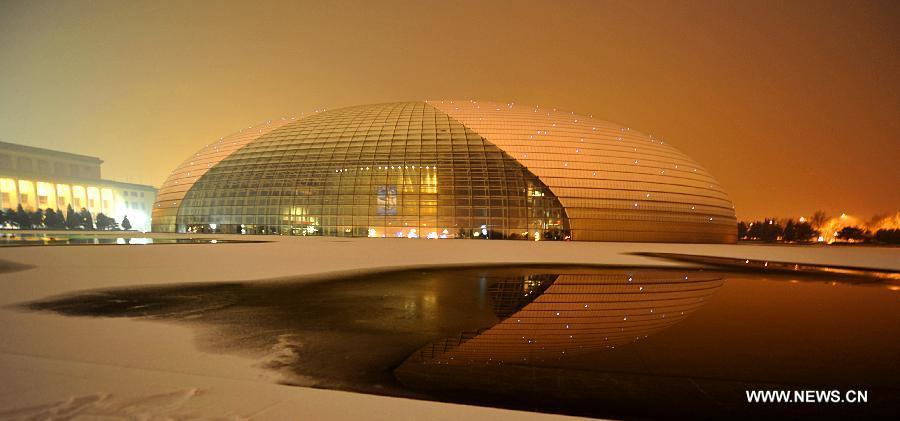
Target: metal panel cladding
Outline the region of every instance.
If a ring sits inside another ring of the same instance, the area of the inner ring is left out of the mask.
[[[357,106],[314,113],[304,118],[279,120],[218,140],[181,164],[163,185],[153,215],[154,231],[168,231],[423,238],[496,238],[500,239],[733,243],[737,240],[734,207],[717,181],[702,167],[660,138],[585,115],[537,106],[475,101],[424,101]]]
[[[732,243],[736,241],[736,220],[733,205],[719,183],[700,165],[661,139],[626,127],[569,111],[510,103],[471,101],[427,101],[473,130],[512,156],[547,185],[566,210],[571,226],[573,240],[613,241],[686,242]]]

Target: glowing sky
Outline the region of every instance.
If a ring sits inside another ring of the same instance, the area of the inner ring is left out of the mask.
[[[187,1],[0,1],[0,140],[103,157],[105,178],[158,185],[181,160],[210,141],[259,121],[315,109],[391,101],[450,98],[510,101],[576,110],[662,137],[710,170],[732,196],[739,218],[808,215],[816,209],[862,215],[900,211],[900,65],[900,2],[629,1],[461,2],[339,2]]]

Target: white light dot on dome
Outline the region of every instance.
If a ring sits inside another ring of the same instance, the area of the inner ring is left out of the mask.
[[[679,192],[675,195],[667,195],[677,190],[667,185],[657,185],[655,180],[665,180],[659,176],[672,169],[681,170],[681,166],[678,162],[692,162],[689,158],[680,156],[680,152],[672,148],[666,148],[664,156],[673,157],[675,162],[670,161],[671,168],[665,164],[665,158],[658,164],[660,148],[645,148],[639,153],[635,140],[641,138],[650,139],[657,144],[662,144],[662,140],[656,137],[635,132],[633,140],[628,127],[614,126],[596,120],[584,121],[583,115],[569,112],[571,117],[565,117],[558,122],[554,121],[567,111],[545,112],[546,115],[537,116],[536,112],[548,110],[538,106],[513,109],[513,102],[485,103],[480,104],[473,100],[450,102],[456,105],[443,105],[446,101],[440,103],[433,101],[427,102],[434,108],[428,108],[435,116],[434,109],[449,116],[451,123],[450,130],[443,130],[439,124],[436,129],[439,135],[443,132],[453,136],[459,129],[467,138],[467,143],[472,146],[472,136],[478,136],[477,147],[498,147],[508,154],[505,158],[516,157],[511,159],[529,163],[525,168],[541,180],[548,183],[548,187],[537,190],[525,189],[521,191],[541,193],[551,197],[562,192],[563,197],[559,199],[564,207],[578,199],[579,191],[586,189],[595,189],[602,190],[605,186],[623,182],[639,184],[644,193],[625,186],[625,191],[630,190],[638,196],[647,200],[647,204],[642,205],[638,202],[632,203],[635,209],[646,206],[650,209],[657,209],[648,201],[652,196],[658,200],[673,201],[674,207],[684,209],[679,206],[679,201],[694,200],[697,196],[704,197],[702,188],[689,195]],[[211,145],[202,151],[203,162],[192,162],[191,165],[207,164],[208,169],[235,152],[240,151],[242,146],[254,143],[260,135],[259,130],[257,132],[245,131],[240,135],[228,137],[233,141],[232,146]],[[279,142],[290,142],[294,138],[299,138],[320,129],[311,125],[307,130],[304,122],[290,122],[283,117],[267,124],[274,126],[289,124],[294,130],[282,131],[278,138],[270,138],[255,144],[261,146],[257,152],[265,152],[265,148],[277,147]],[[425,180],[419,177],[436,177],[437,186],[443,186],[447,181],[442,177],[453,177],[460,172],[452,165],[443,165],[443,173],[434,172],[437,166],[427,165],[428,173],[420,172],[412,178],[418,180]],[[174,185],[176,178],[182,189],[193,183],[195,178],[177,178],[186,175],[187,171],[179,171],[169,184]],[[325,113],[318,108],[314,121],[322,122],[346,109],[332,110]],[[405,171],[411,171],[410,165],[379,165],[379,169]],[[354,160],[346,160],[342,160],[334,163],[347,162],[351,168],[363,171],[370,167],[365,166],[371,159],[354,166]],[[726,222],[719,221],[704,230],[710,231],[725,231]],[[357,172],[344,168],[338,168],[337,173],[347,173],[340,178],[344,179],[355,176]],[[335,120],[331,128],[340,124],[358,124],[352,119]],[[727,199],[714,199],[723,202],[715,204],[715,208],[731,208],[732,203],[724,203]],[[380,121],[373,127],[378,127],[381,132],[379,141],[384,143],[384,124]],[[582,151],[586,138],[591,138],[592,148]],[[629,140],[627,147],[622,142],[621,147],[612,146],[610,141],[623,142]],[[714,184],[707,184],[718,193],[722,189]],[[315,138],[311,137],[306,143],[314,142],[325,137],[320,136]],[[392,152],[389,159],[406,159],[403,155],[394,157]],[[571,236],[574,240],[584,239],[583,234]],[[577,179],[586,179],[587,185],[579,185]],[[433,191],[450,191],[442,188],[429,187]],[[701,181],[713,181],[705,173]],[[704,232],[712,241],[716,241],[712,235]],[[398,191],[397,195],[398,199],[403,197],[403,193]],[[461,129],[456,128],[455,122],[461,123]],[[672,227],[670,232],[680,231],[676,227]],[[198,183],[203,183],[204,176],[200,176]],[[401,174],[388,173],[392,178]],[[408,133],[404,132],[402,139],[406,140]],[[368,198],[362,203],[372,203]],[[598,199],[605,199],[602,192]],[[627,148],[633,149],[631,153],[626,152]],[[485,105],[485,110],[480,109],[480,105]],[[621,133],[615,133],[616,128],[620,129]],[[327,157],[320,162],[329,162]],[[664,170],[659,168],[659,164],[663,164]],[[379,230],[379,236],[384,236],[383,232]],[[532,108],[532,112],[528,114],[528,108]],[[259,124],[251,127],[259,129]],[[387,236],[393,236],[393,232],[389,232]],[[592,167],[602,169],[588,170]],[[600,174],[601,170],[610,172]],[[190,177],[198,175],[191,172]],[[590,208],[593,204],[578,206],[586,206]],[[548,124],[554,131],[547,129]],[[554,129],[561,126],[559,132]],[[689,202],[682,205],[691,206]],[[353,131],[359,132],[354,126]],[[573,224],[578,227],[580,222]],[[539,135],[539,140],[533,137]],[[698,168],[692,170],[698,173]],[[192,167],[185,166],[184,170]],[[657,190],[661,195],[656,196]],[[577,147],[571,143],[578,143]],[[659,209],[661,213],[666,209]],[[386,184],[393,183],[388,180]],[[366,130],[371,126],[366,125]],[[721,216],[728,219],[727,215]],[[427,236],[422,234],[422,239]],[[601,134],[595,133],[601,130]]]

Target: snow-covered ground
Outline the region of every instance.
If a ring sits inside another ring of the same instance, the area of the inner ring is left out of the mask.
[[[78,318],[22,311],[12,305],[76,291],[157,284],[238,281],[285,278],[309,278],[434,265],[525,264],[593,264],[639,266],[686,266],[678,263],[630,254],[637,252],[676,253],[813,264],[824,264],[900,271],[900,248],[853,247],[546,242],[271,237],[238,237],[242,239],[272,240],[266,243],[94,246],[0,247],[1,261],[34,266],[25,270],[0,273],[0,379],[0,418],[78,414],[101,416],[114,413],[140,415],[157,414],[180,418],[192,416],[235,418],[374,419],[486,419],[490,418],[541,419],[555,416],[278,385],[268,371],[254,366],[255,356],[198,353],[190,327],[139,320],[107,318]]]

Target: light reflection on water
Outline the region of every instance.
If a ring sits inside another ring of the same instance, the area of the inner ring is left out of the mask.
[[[200,351],[257,355],[262,364],[283,374],[285,383],[363,392],[593,416],[730,415],[758,414],[743,401],[745,388],[834,387],[870,387],[878,400],[898,388],[896,357],[900,351],[900,308],[893,282],[793,275],[733,273],[679,269],[556,267],[509,267],[402,271],[334,280],[201,284],[95,291],[27,304],[27,308],[75,316],[147,318],[189,324],[197,329]],[[891,408],[893,400],[869,402],[868,409]],[[815,408],[793,406],[783,410],[819,411]]]
[[[701,272],[666,272],[643,270],[601,273],[540,274],[498,281],[489,288],[489,298],[500,322],[478,332],[468,332],[436,342],[422,350],[420,355],[423,362],[442,364],[501,363],[546,363],[571,356],[607,350],[644,339],[682,320],[698,309],[724,283],[720,275]]]

